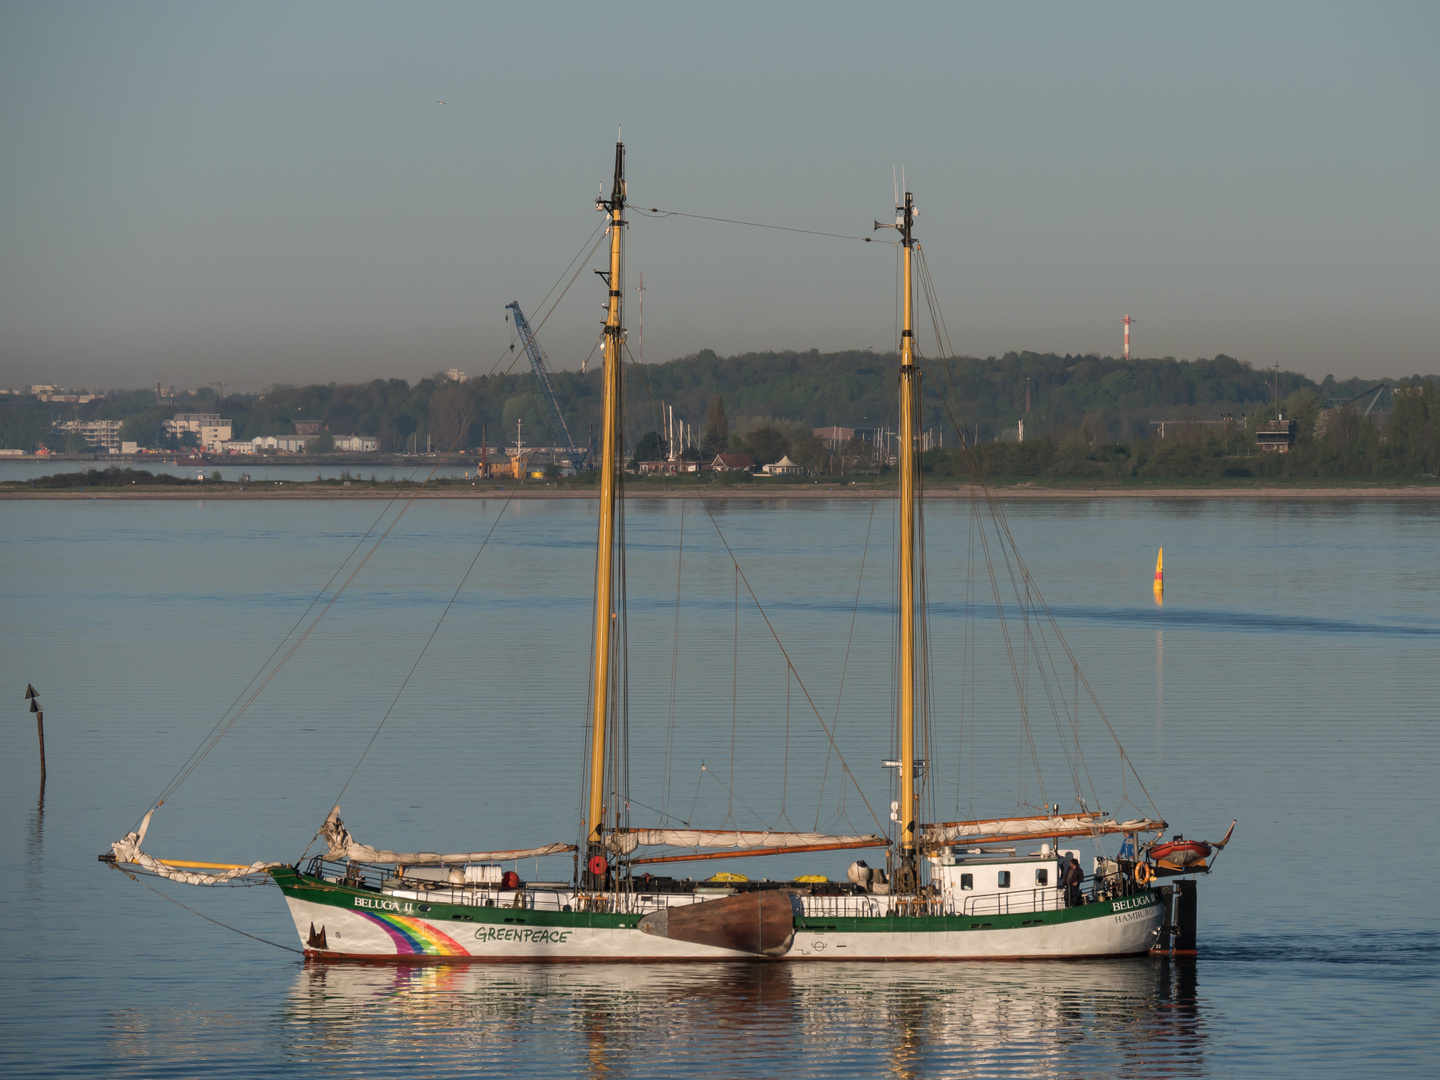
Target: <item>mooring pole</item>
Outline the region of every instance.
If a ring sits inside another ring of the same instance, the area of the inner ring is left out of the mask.
[[[42,787],[46,778],[46,769],[45,748],[43,724],[43,710],[39,707],[38,695],[32,685],[27,684],[26,698],[30,703],[30,711],[36,715],[40,759]]]

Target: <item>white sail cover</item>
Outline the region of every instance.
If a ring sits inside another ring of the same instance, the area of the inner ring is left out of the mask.
[[[256,862],[244,867],[238,867],[219,873],[208,873],[171,866],[144,853],[140,847],[148,830],[154,809],[145,815],[136,831],[127,834],[120,840],[112,843],[112,853],[117,863],[138,866],[150,873],[175,881],[192,885],[213,885],[264,872],[268,869],[282,864],[278,862]]]
[[[341,822],[338,804],[327,817],[320,830],[320,835],[328,844],[327,858],[334,860],[348,859],[361,862],[399,865],[457,865],[469,862],[495,862],[531,858],[575,851],[575,845],[555,843],[533,848],[452,853],[420,852],[397,852],[374,848],[357,842]]]
[[[887,846],[890,841],[879,835],[851,835],[795,832],[671,829],[633,829],[607,833],[604,838],[605,847],[612,852],[629,854],[641,846],[663,846],[693,848],[778,849],[805,847]]]
[[[1097,813],[1072,815],[1042,816],[930,824],[922,825],[922,843],[941,844],[969,841],[984,842],[1014,839],[1091,835],[1164,830],[1168,824],[1162,820],[1136,819],[1120,822]]]

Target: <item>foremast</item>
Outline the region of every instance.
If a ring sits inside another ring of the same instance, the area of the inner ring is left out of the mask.
[[[594,665],[592,683],[592,721],[585,854],[580,883],[592,888],[604,888],[609,870],[604,845],[607,751],[613,696],[618,615],[615,609],[616,513],[619,490],[619,465],[623,433],[622,384],[624,329],[622,323],[622,241],[626,195],[624,175],[624,143],[616,141],[613,187],[610,198],[597,197],[597,208],[609,216],[609,272],[603,275],[609,290],[602,353],[603,407],[599,477],[599,518],[595,582]]]
[[[896,894],[912,894],[920,887],[919,868],[916,741],[919,665],[917,654],[917,575],[918,571],[917,456],[921,373],[915,362],[913,262],[913,222],[916,215],[912,193],[905,192],[903,205],[897,206],[894,226],[902,234],[903,324],[900,346],[898,459],[899,471],[899,669],[897,710],[899,751],[899,847],[894,886]]]

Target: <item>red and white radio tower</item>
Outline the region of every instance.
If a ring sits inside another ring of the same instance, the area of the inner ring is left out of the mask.
[[[1130,326],[1134,321],[1130,315],[1126,314],[1123,319],[1124,329],[1124,358],[1127,362],[1130,357]]]

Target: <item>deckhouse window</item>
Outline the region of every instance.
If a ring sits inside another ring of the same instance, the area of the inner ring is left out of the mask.
[[[974,886],[973,879],[973,874],[969,873],[964,873],[960,875],[960,890],[973,890]]]
[[[999,871],[997,883],[999,888],[1009,888],[1011,884],[1011,871]]]
[[[1040,887],[1048,886],[1048,869],[1038,869],[1036,872],[1036,885]]]

